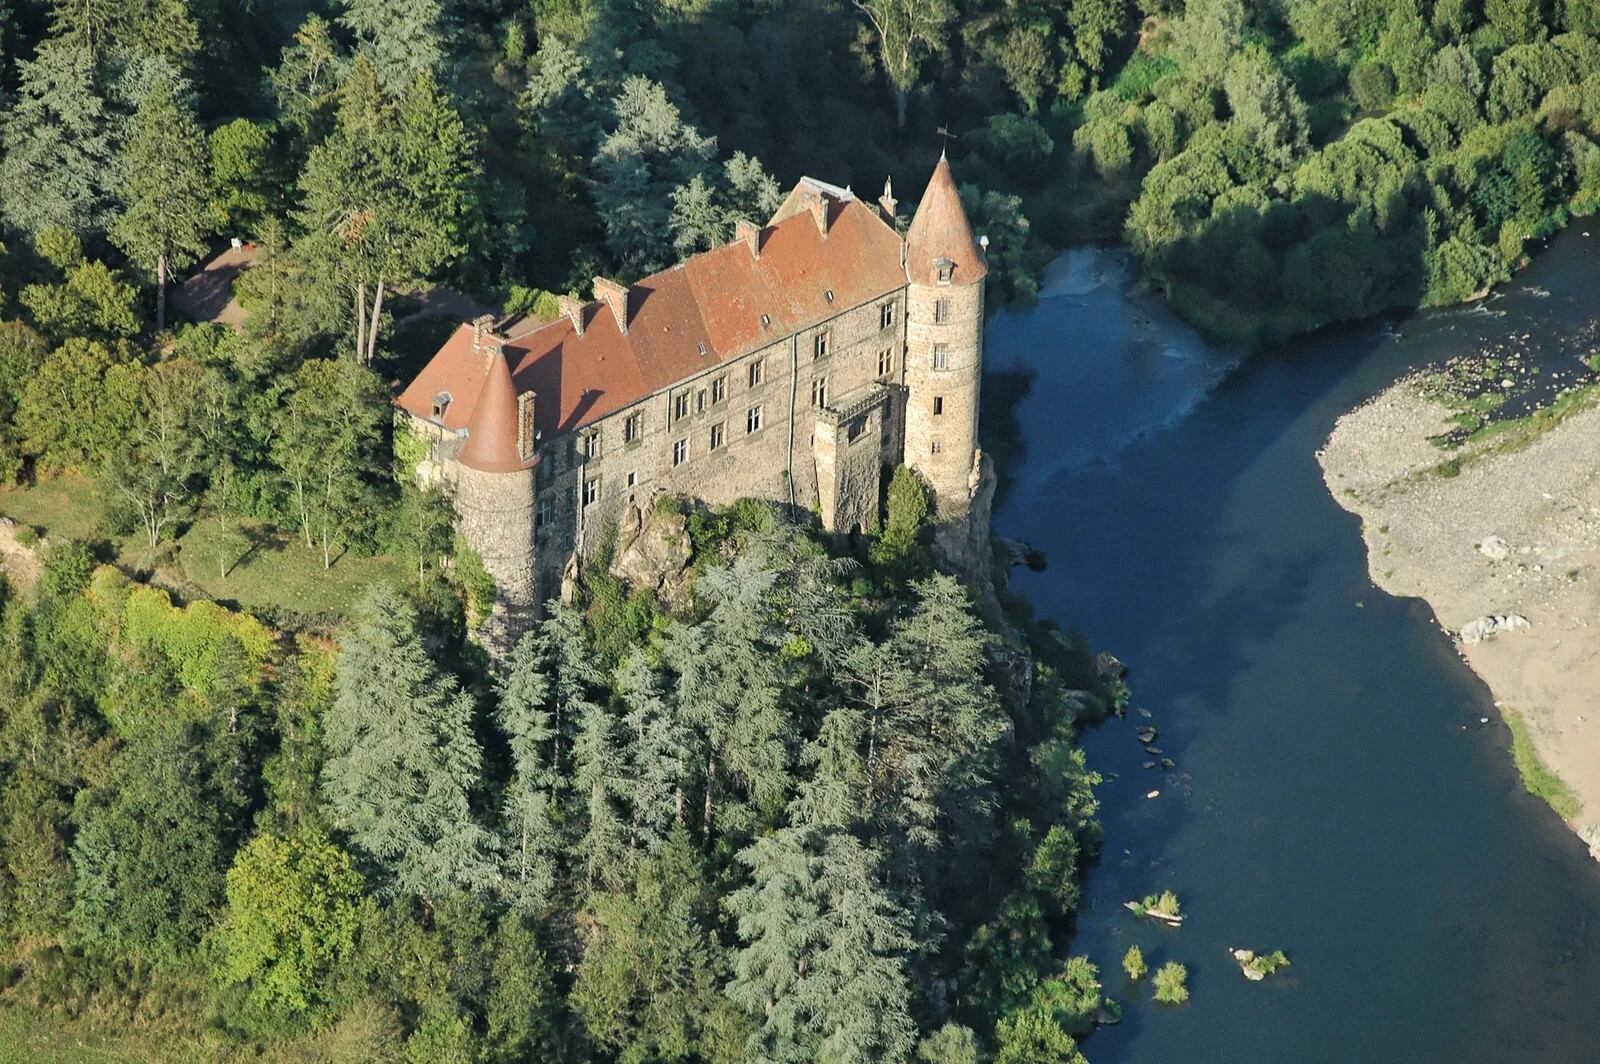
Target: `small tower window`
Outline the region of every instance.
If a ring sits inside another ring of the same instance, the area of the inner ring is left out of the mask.
[[[819,359],[827,356],[829,352],[830,331],[825,329],[815,335],[813,345],[813,351],[814,359]]]
[[[933,345],[932,354],[932,368],[936,370],[944,370],[948,368],[948,345],[941,343],[937,343]]]
[[[950,317],[950,300],[947,298],[938,298],[935,303],[935,313],[934,318],[936,323],[945,323],[949,321]]]
[[[942,285],[947,285],[951,283],[952,279],[954,263],[950,260],[946,259],[935,259],[937,282]]]
[[[943,413],[943,396],[935,396],[933,402],[933,416],[941,416]]]
[[[434,419],[442,420],[445,416],[453,397],[450,392],[444,391],[435,396],[432,403],[432,415]]]
[[[937,439],[931,440],[930,449],[930,454],[937,455],[942,453],[942,442]]]
[[[893,301],[880,305],[880,328],[886,329],[894,325],[896,305]]]
[[[630,489],[634,488],[637,483],[637,471],[629,471],[626,475],[626,486]]]
[[[583,490],[583,504],[586,507],[594,504],[600,499],[601,481],[598,476],[584,481]]]

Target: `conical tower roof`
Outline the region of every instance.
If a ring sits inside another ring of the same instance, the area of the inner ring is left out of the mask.
[[[498,473],[520,471],[527,465],[522,459],[518,433],[519,425],[517,394],[508,363],[502,351],[496,350],[488,355],[487,374],[467,425],[467,439],[457,459],[467,467],[484,472]]]
[[[987,272],[985,259],[975,240],[955,184],[947,158],[942,153],[918,206],[907,235],[907,276],[912,284],[931,285],[939,283],[938,263],[944,259],[953,265],[949,284],[962,285],[980,282]]]

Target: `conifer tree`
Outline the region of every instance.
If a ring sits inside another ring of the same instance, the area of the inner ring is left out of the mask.
[[[134,262],[154,277],[156,288],[156,329],[164,330],[166,322],[166,291],[173,271],[193,263],[206,249],[205,239],[211,220],[205,139],[187,105],[178,99],[167,79],[153,81],[138,105],[118,160],[126,208],[112,228],[112,237]]]
[[[369,56],[386,91],[395,95],[402,94],[420,75],[437,71],[444,51],[440,0],[343,0],[346,10],[340,23],[357,35],[364,55]]]
[[[576,848],[581,857],[585,879],[591,887],[616,888],[624,881],[628,852],[626,825],[619,804],[629,784],[617,734],[616,721],[607,708],[590,703],[585,706],[577,723],[578,733],[573,749],[573,783],[585,828]]]
[[[507,893],[515,907],[528,912],[541,911],[549,902],[554,889],[561,839],[552,819],[555,796],[559,781],[553,765],[553,743],[556,733],[549,707],[553,685],[549,675],[551,656],[547,635],[537,629],[524,635],[512,652],[509,670],[499,682],[496,720],[509,745],[512,775],[505,789],[501,813],[502,850]]]
[[[326,720],[327,757],[321,786],[336,827],[347,833],[354,848],[379,874],[383,894],[416,894],[435,899],[455,887],[482,891],[496,880],[492,857],[495,841],[473,816],[469,794],[482,777],[482,754],[471,731],[472,702],[454,677],[440,673],[422,646],[415,609],[392,589],[381,586],[368,596],[344,641],[337,668],[337,695]]]
[[[878,884],[878,855],[849,834],[832,830],[788,826],[755,842],[738,856],[753,880],[728,899],[742,944],[726,994],[760,1024],[748,1047],[753,1057],[782,1061],[824,1060],[841,1064],[906,1061],[915,1043],[915,1025],[909,1014],[910,989],[901,956],[912,947],[909,916]]]
[[[20,89],[0,125],[0,207],[7,223],[35,236],[54,226],[81,235],[100,230],[110,218],[113,145],[106,105],[97,82],[93,56],[88,49],[64,39],[45,40],[34,57],[19,64]]]
[[[623,726],[631,784],[629,791],[631,807],[630,829],[635,847],[651,854],[659,851],[674,828],[686,824],[686,778],[690,738],[675,714],[676,706],[665,696],[658,678],[646,663],[643,652],[635,649],[619,671],[618,682],[626,708]]]

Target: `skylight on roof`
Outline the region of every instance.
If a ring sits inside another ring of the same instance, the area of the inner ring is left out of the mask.
[[[760,315],[760,322],[762,327],[765,328],[770,327],[771,321],[770,316],[764,313]]]
[[[827,302],[831,304],[834,300],[834,292],[830,289],[825,291],[825,298]]]

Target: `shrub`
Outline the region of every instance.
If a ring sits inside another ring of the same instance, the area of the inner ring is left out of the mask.
[[[38,544],[40,540],[39,532],[30,525],[19,525],[15,530],[15,539],[22,546],[31,548]]]
[[[80,541],[68,539],[58,543],[48,551],[43,563],[42,586],[47,595],[61,598],[74,595],[88,586],[95,569],[96,561],[89,547]]]
[[[1130,946],[1123,959],[1123,968],[1129,979],[1135,981],[1142,980],[1149,971],[1141,949],[1137,944]]]
[[[1159,1003],[1171,1005],[1181,1005],[1189,1000],[1189,992],[1187,986],[1187,968],[1178,962],[1167,962],[1154,975],[1155,1000]]]

